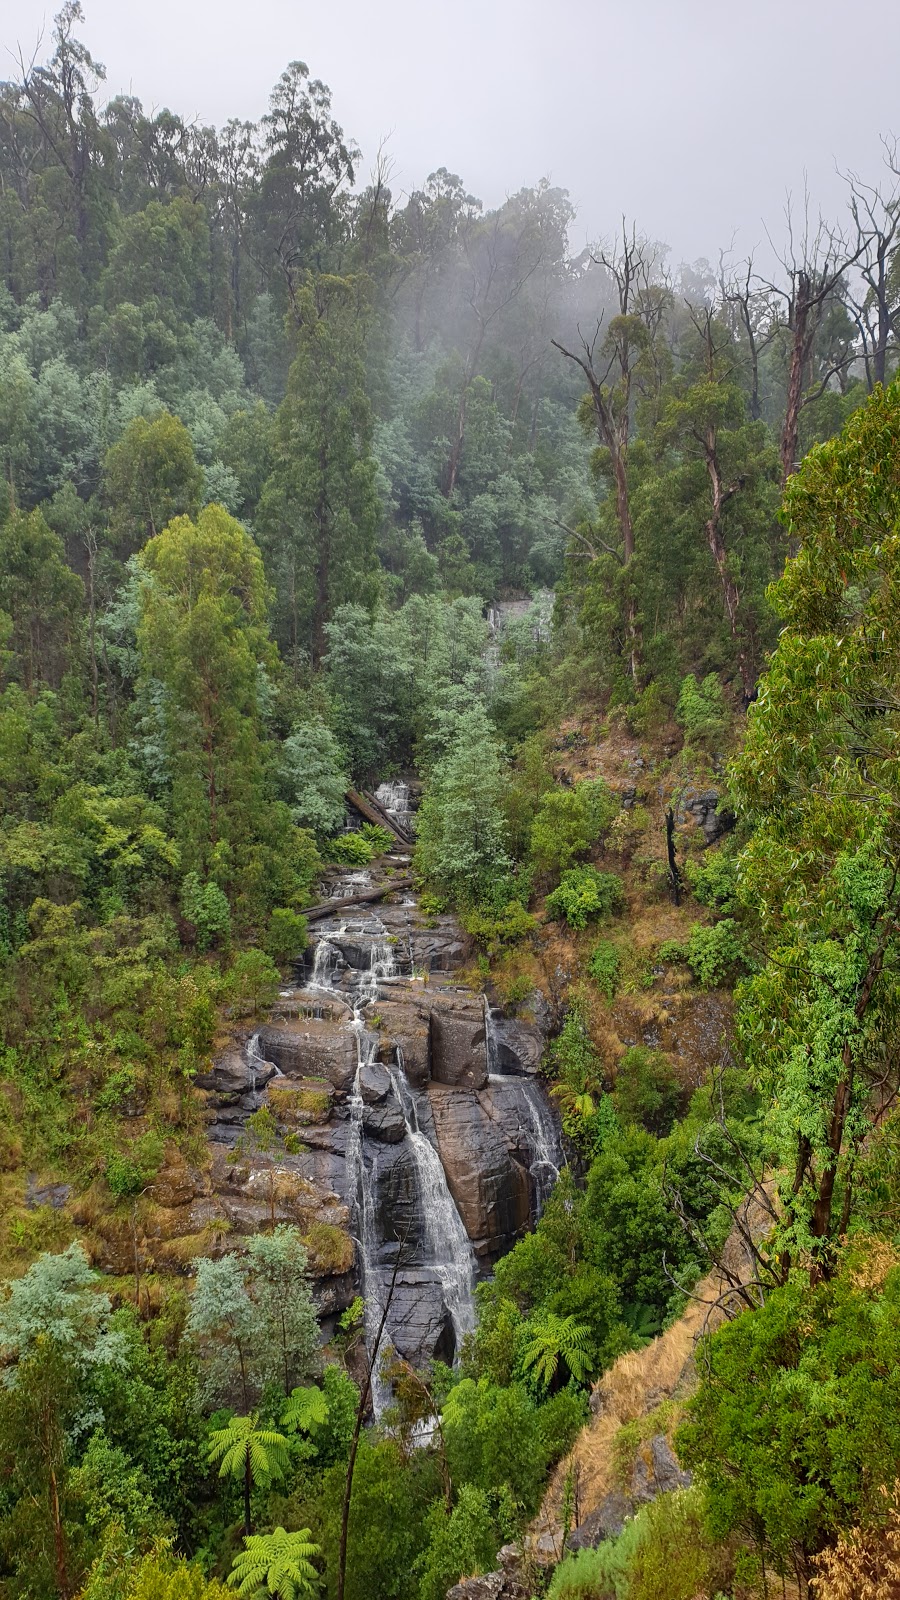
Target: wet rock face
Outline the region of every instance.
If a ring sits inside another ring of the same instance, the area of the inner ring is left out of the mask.
[[[206,1194],[193,1195],[184,1212],[184,1229],[221,1228],[223,1242],[287,1220],[308,1225],[317,1303],[327,1329],[360,1289],[369,1303],[369,1332],[397,1269],[387,1331],[398,1352],[420,1366],[436,1356],[451,1361],[473,1318],[471,1296],[477,1271],[488,1271],[533,1221],[544,1194],[535,1178],[538,1145],[527,1094],[544,1045],[540,1027],[486,1013],[484,997],[452,982],[451,972],[469,953],[469,942],[452,917],[426,919],[405,887],[393,899],[343,908],[318,919],[295,986],[283,992],[253,1040],[237,1041],[197,1083],[206,1093],[213,1163]],[[243,1134],[249,1114],[265,1103],[273,1111],[283,1143],[272,1157],[257,1160]],[[408,866],[399,858],[364,873],[366,891],[391,875],[408,878]],[[334,880],[336,900],[353,887],[346,874]]]
[[[496,1122],[492,1119],[473,1090],[457,1090],[434,1083],[428,1088],[439,1152],[450,1189],[480,1263],[488,1267],[507,1251],[531,1221],[528,1172],[517,1160]]]
[[[434,1082],[462,1089],[480,1089],[486,1085],[488,1074],[484,1017],[481,1007],[474,1015],[465,1007],[454,1008],[441,1006],[431,1010],[431,1076]]]

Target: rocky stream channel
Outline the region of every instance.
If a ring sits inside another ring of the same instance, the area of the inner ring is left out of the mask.
[[[336,903],[311,925],[308,954],[262,1027],[220,1055],[200,1085],[208,1096],[213,1190],[232,1230],[242,1233],[270,1219],[305,1222],[311,1232],[314,1285],[325,1337],[358,1292],[365,1296],[367,1344],[370,1356],[390,1283],[395,1279],[384,1338],[415,1365],[436,1356],[451,1363],[474,1322],[474,1286],[536,1219],[564,1160],[558,1120],[537,1073],[546,1037],[540,1025],[507,1018],[454,976],[471,953],[465,933],[452,915],[425,916],[409,885],[410,854],[399,844],[365,870],[329,872],[322,895]],[[246,1138],[246,1118],[265,1104],[272,1108],[281,1136],[278,1150],[261,1157]],[[397,784],[379,789],[378,799],[405,832],[409,791]],[[344,1241],[345,1252],[314,1248],[323,1235]],[[384,889],[379,899],[342,907],[339,902]],[[379,1385],[374,1398],[376,1412],[387,1398]]]

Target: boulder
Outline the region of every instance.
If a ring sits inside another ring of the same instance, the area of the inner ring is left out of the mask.
[[[448,1590],[446,1600],[497,1600],[504,1590],[508,1577],[502,1570],[489,1574],[463,1579]]]
[[[324,1077],[340,1092],[347,1093],[352,1085],[357,1066],[357,1039],[343,1020],[337,1021],[299,1018],[295,1021],[285,1021],[276,1026],[268,1025],[260,1029],[260,1047],[263,1054],[288,1076]]]
[[[468,1089],[480,1089],[486,1085],[488,1077],[484,1019],[482,1011],[472,1012],[442,1007],[434,1007],[431,1016],[431,1070],[433,1080],[437,1083]]]
[[[595,1548],[606,1539],[617,1537],[621,1532],[626,1522],[634,1513],[634,1505],[630,1497],[619,1490],[613,1490],[605,1496],[600,1505],[591,1513],[568,1536],[565,1547],[571,1552],[589,1548]]]
[[[536,1025],[492,1013],[492,1038],[493,1044],[491,1069],[502,1074],[533,1075],[538,1072],[543,1055],[546,1040],[544,1032]]]
[[[515,1242],[530,1221],[529,1174],[512,1154],[502,1134],[474,1092],[446,1087],[433,1082],[428,1090],[440,1157],[446,1174],[449,1188],[478,1257],[486,1265],[492,1264]]]
[[[217,1098],[217,1102],[222,1104],[248,1093],[260,1092],[276,1074],[277,1066],[267,1059],[250,1063],[246,1060],[244,1051],[238,1046],[234,1046],[216,1057],[209,1072],[197,1075],[194,1081],[199,1088],[212,1092]]]
[[[630,1487],[633,1500],[639,1504],[656,1498],[660,1494],[689,1487],[692,1481],[692,1475],[682,1469],[665,1435],[660,1433],[653,1436],[648,1445],[643,1446],[639,1452],[633,1469]]]

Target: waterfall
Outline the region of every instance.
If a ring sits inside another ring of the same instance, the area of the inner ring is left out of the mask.
[[[350,1116],[346,1158],[349,1190],[354,1202],[360,1258],[360,1284],[364,1301],[364,1322],[367,1351],[372,1370],[371,1399],[375,1417],[380,1416],[390,1397],[389,1388],[380,1377],[379,1364],[381,1349],[378,1332],[383,1312],[377,1264],[378,1249],[373,1201],[363,1157],[363,1120],[362,1069],[374,1060],[378,1038],[366,1032],[361,1014],[357,1011],[352,1024],[357,1036],[358,1063],[349,1102]]]
[[[564,1159],[557,1125],[537,1083],[527,1077],[516,1079],[524,1098],[525,1109],[530,1126],[532,1158],[530,1168],[530,1175],[535,1185],[536,1213],[539,1217],[560,1174]]]
[[[331,980],[338,963],[342,958],[342,953],[339,948],[324,937],[316,944],[312,971],[307,987],[318,989],[328,989],[333,987]]]
[[[246,1044],[245,1058],[251,1073],[250,1092],[254,1094],[257,1092],[257,1072],[260,1067],[272,1067],[274,1076],[284,1076],[276,1064],[268,1061],[263,1055],[260,1044],[260,1035],[258,1030],[251,1037]]]
[[[474,1285],[476,1266],[473,1249],[459,1212],[451,1194],[439,1155],[420,1127],[416,1101],[404,1069],[401,1050],[397,1046],[398,1066],[389,1069],[389,1076],[403,1113],[415,1167],[421,1203],[426,1247],[442,1286],[444,1303],[452,1321],[457,1358],[466,1335],[474,1331]]]
[[[408,828],[410,816],[409,796],[410,792],[408,784],[399,781],[382,783],[375,792],[375,798],[384,811],[402,828]]]
[[[521,1098],[529,1137],[530,1155],[529,1172],[535,1191],[535,1216],[539,1217],[565,1162],[559,1129],[541,1090],[536,1081],[527,1075],[505,1074],[499,1070],[500,1062],[495,1023],[486,994],[484,1004],[486,1053],[489,1077],[507,1082],[513,1081]]]

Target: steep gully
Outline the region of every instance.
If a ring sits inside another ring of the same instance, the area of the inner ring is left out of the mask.
[[[399,847],[364,871],[331,872],[323,890],[337,908],[316,918],[306,958],[265,1024],[237,1051],[228,1051],[201,1085],[208,1091],[215,1184],[238,1232],[246,1229],[269,1187],[270,1212],[285,1220],[309,1215],[349,1229],[354,1257],[347,1271],[319,1271],[317,1293],[325,1330],[358,1291],[364,1295],[370,1356],[389,1283],[397,1270],[385,1336],[399,1353],[419,1365],[434,1356],[451,1362],[474,1323],[474,1286],[537,1218],[565,1159],[557,1118],[536,1075],[545,1040],[540,1025],[506,1018],[491,1007],[486,996],[454,982],[454,973],[469,955],[466,937],[452,916],[426,917],[408,886],[410,857]],[[254,1170],[253,1157],[234,1159],[249,1113],[267,1103],[296,1151],[277,1154],[277,1177]],[[396,784],[382,786],[375,798],[401,826],[408,821],[409,790]],[[389,891],[380,901],[347,906],[338,903],[383,887]],[[377,1412],[387,1397],[379,1384],[374,1397]],[[228,1191],[240,1191],[236,1212],[228,1203]]]

